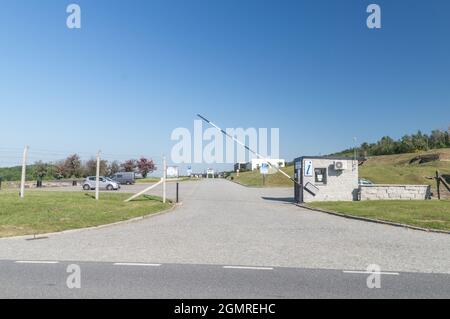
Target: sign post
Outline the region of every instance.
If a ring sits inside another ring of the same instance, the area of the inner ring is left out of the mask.
[[[260,173],[262,174],[263,180],[263,186],[265,186],[265,180],[266,174],[268,174],[269,165],[266,163],[262,163],[260,167]]]

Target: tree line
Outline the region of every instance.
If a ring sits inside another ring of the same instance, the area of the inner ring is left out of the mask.
[[[36,179],[36,180],[55,179],[61,179],[82,178],[96,175],[97,161],[95,157],[83,162],[78,154],[72,154],[65,159],[55,162],[48,162],[38,161],[31,165],[27,166],[27,180]],[[150,174],[157,169],[152,159],[141,157],[139,160],[131,159],[123,162],[102,160],[100,162],[100,175],[105,176],[110,176],[120,171],[140,173],[145,179]],[[12,167],[8,168],[0,168],[0,177],[5,181],[12,181],[19,180],[21,175],[21,167]]]
[[[360,156],[367,156],[388,155],[406,153],[412,153],[421,151],[425,151],[433,149],[450,148],[450,126],[449,130],[445,131],[437,129],[432,131],[430,134],[424,134],[419,130],[416,134],[405,135],[401,138],[396,140],[388,136],[383,137],[374,143],[363,143],[356,149]],[[354,149],[348,149],[340,153],[349,155],[353,153]]]

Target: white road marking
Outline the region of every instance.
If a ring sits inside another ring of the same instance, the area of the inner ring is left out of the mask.
[[[269,267],[259,267],[241,266],[223,266],[223,268],[228,269],[240,269],[257,270],[272,270],[275,268]]]
[[[138,263],[114,263],[114,265],[119,266],[143,266],[154,267],[158,267],[162,265],[160,264],[154,264]]]
[[[15,261],[15,263],[20,263],[37,264],[57,264],[60,262],[56,261]]]
[[[378,272],[360,271],[345,271],[344,269],[343,273],[358,274],[371,274],[388,275],[399,275],[399,273],[395,272]]]

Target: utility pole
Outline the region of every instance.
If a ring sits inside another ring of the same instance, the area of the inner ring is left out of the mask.
[[[167,170],[166,163],[166,158],[167,157],[163,156],[163,203],[166,203],[166,174]]]
[[[101,151],[98,151],[97,155],[97,159],[96,176],[96,188],[95,199],[98,200],[99,200],[99,195],[100,179],[99,181],[100,175],[100,155]]]
[[[25,183],[26,175],[26,166],[28,151],[29,147],[27,146],[26,145],[23,153],[22,168],[21,183],[20,194],[20,198],[24,198]]]

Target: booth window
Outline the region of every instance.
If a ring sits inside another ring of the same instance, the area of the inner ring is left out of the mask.
[[[326,172],[326,168],[316,168],[314,169],[315,175],[314,173],[315,179],[315,183],[318,184],[325,184],[327,183]]]

